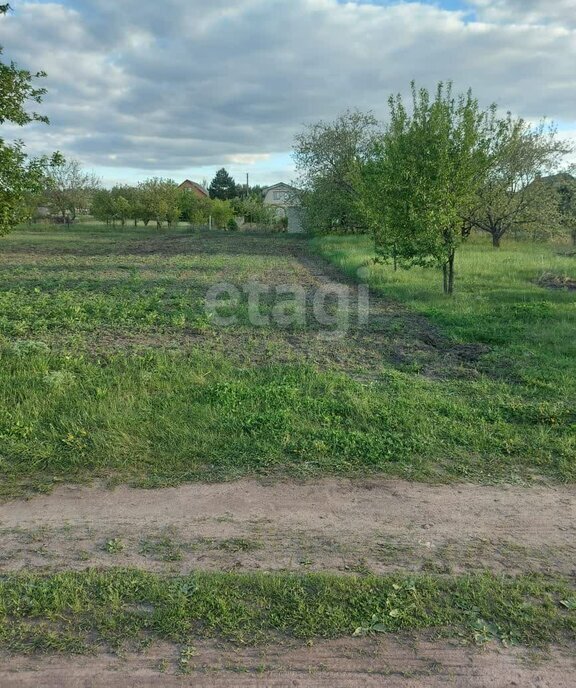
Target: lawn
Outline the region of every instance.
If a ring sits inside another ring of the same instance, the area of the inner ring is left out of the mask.
[[[312,317],[293,325],[252,325],[244,295],[235,309],[236,322],[224,328],[216,324],[203,303],[207,288],[223,280],[239,287],[256,281],[273,286],[263,300],[263,313],[274,309],[274,289],[283,284],[300,284],[306,292],[308,316],[312,294],[326,275],[355,288],[346,277],[369,260],[372,248],[365,238],[331,237],[313,240],[312,247],[343,270],[335,270],[311,253],[307,238],[276,234],[245,234],[80,226],[73,229],[24,230],[3,238],[0,247],[0,376],[0,493],[6,497],[48,488],[60,482],[101,478],[147,486],[173,485],[188,481],[226,480],[245,475],[272,476],[362,475],[376,473],[412,479],[529,482],[534,480],[573,481],[576,475],[575,395],[576,390],[575,293],[539,287],[534,283],[544,272],[574,275],[576,258],[557,256],[550,247],[510,243],[498,252],[472,242],[459,255],[457,293],[452,300],[440,295],[438,274],[429,271],[395,272],[380,266],[371,267],[372,315],[367,323],[352,323],[345,337],[327,338]]]

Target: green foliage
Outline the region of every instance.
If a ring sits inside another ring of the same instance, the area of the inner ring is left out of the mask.
[[[146,180],[138,185],[139,202],[138,209],[140,216],[146,226],[153,219],[156,223],[157,228],[160,228],[165,221],[170,226],[179,221],[181,213],[180,205],[181,191],[173,180],[155,177]]]
[[[208,225],[211,209],[211,199],[197,196],[191,189],[181,189],[179,196],[179,204],[182,220],[187,222],[191,225],[198,226]]]
[[[308,230],[317,233],[324,233],[336,231],[359,232],[367,230],[366,219],[359,204],[358,169],[369,156],[376,131],[377,122],[373,115],[354,110],[345,112],[333,122],[319,122],[310,126],[296,137],[293,156],[300,176],[300,185],[304,192],[301,199],[304,213],[304,224]]]
[[[564,233],[570,236],[574,245],[576,245],[576,178],[567,172],[556,174],[538,179],[538,184],[547,187],[552,193],[552,200],[556,207],[557,213],[552,216],[557,222]]]
[[[74,221],[78,210],[86,210],[90,208],[93,195],[100,185],[100,180],[96,175],[83,171],[78,160],[61,160],[60,164],[51,166],[45,180],[45,186],[43,194],[45,203],[50,207],[53,213],[58,214],[63,218],[67,217]]]
[[[453,97],[451,84],[439,83],[434,99],[426,89],[418,89],[412,83],[412,111],[407,110],[400,95],[389,98],[390,121],[384,135],[376,142],[371,159],[361,170],[363,185],[362,201],[370,220],[378,254],[385,259],[392,259],[403,266],[436,264],[444,269],[444,292],[452,294],[453,288],[455,252],[462,239],[462,213],[471,205],[486,168],[485,131],[494,111],[482,111],[470,92]]]
[[[0,236],[7,234],[19,223],[29,219],[31,212],[29,197],[36,194],[40,191],[45,173],[53,165],[59,165],[62,161],[61,156],[55,154],[50,158],[46,157],[31,159],[24,153],[23,143],[19,141],[9,144],[0,137]],[[35,86],[35,80],[45,76],[44,71],[33,74],[16,66],[13,62],[7,64],[0,60],[0,125],[6,122],[22,126],[35,121],[48,123],[48,118],[35,112],[28,112],[26,107],[29,102],[40,103],[46,90]],[[9,4],[0,5],[0,16],[9,10]]]
[[[535,238],[549,238],[561,231],[562,220],[557,196],[551,184],[540,178],[551,174],[560,164],[563,156],[571,150],[566,142],[557,140],[555,128],[542,122],[536,127],[521,119],[513,118],[509,112],[505,118],[493,118],[486,134],[488,161],[487,172],[473,202],[464,213],[466,228],[487,232],[492,236],[493,246],[498,247],[503,236],[508,232],[521,231],[529,233]]]
[[[530,576],[507,577],[485,574],[439,577],[429,575],[366,577],[324,575],[200,573],[174,578],[122,568],[106,571],[65,572],[46,576],[22,573],[5,576],[0,581],[0,646],[12,652],[86,652],[97,645],[117,649],[145,638],[189,644],[196,639],[212,638],[244,644],[264,644],[277,635],[303,640],[343,637],[369,632],[397,632],[430,629],[447,636],[482,643],[489,639],[538,647],[574,634],[576,630],[576,613],[564,602],[574,597],[574,587],[569,581]],[[186,668],[192,651],[188,648],[181,655],[181,667]]]
[[[221,168],[216,174],[208,189],[210,198],[223,200],[231,200],[237,195],[237,191],[235,182],[225,168]]]
[[[576,277],[574,258],[556,255],[547,246],[519,244],[494,256],[472,239],[462,248],[461,289],[450,305],[430,287],[429,271],[420,268],[394,273],[385,265],[371,265],[370,283],[432,319],[440,332],[431,331],[442,366],[430,374],[417,356],[433,348],[405,336],[415,317],[391,303],[385,325],[372,320],[367,330],[353,330],[348,340],[321,344],[314,329],[251,326],[245,299],[238,306],[238,323],[228,329],[216,329],[205,309],[203,297],[217,274],[238,285],[260,275],[301,274],[301,265],[291,254],[302,240],[285,235],[176,231],[168,242],[151,230],[78,227],[65,233],[27,232],[9,236],[0,255],[4,284],[0,297],[0,484],[3,495],[44,488],[56,481],[110,476],[155,485],[252,475],[361,475],[376,473],[415,479],[486,481],[530,481],[534,475],[564,481],[576,479],[574,413],[576,344],[573,336],[576,314],[569,291],[544,289],[534,284],[544,268]],[[353,275],[375,255],[368,237],[331,237],[322,239],[324,253]],[[145,237],[152,248],[139,255]],[[361,357],[360,367],[352,366],[353,356]]]
[[[223,229],[228,228],[230,221],[234,219],[234,214],[232,206],[229,201],[220,200],[219,198],[214,198],[211,203],[210,208],[210,212],[214,226],[217,228]]]
[[[264,205],[262,194],[253,194],[246,197],[235,198],[232,203],[235,215],[244,217],[245,222],[263,227],[270,227],[274,225],[277,219],[275,207]]]

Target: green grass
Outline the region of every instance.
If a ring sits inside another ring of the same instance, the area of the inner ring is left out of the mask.
[[[2,239],[0,254],[3,284],[0,299],[0,495],[11,496],[49,488],[56,483],[101,477],[148,486],[175,485],[186,481],[231,479],[247,475],[298,476],[383,474],[423,480],[529,481],[533,478],[566,481],[576,479],[576,352],[574,295],[533,285],[540,273],[572,270],[574,258],[562,258],[539,246],[515,245],[498,253],[472,242],[461,252],[456,296],[450,301],[439,293],[438,275],[427,271],[393,272],[381,267],[372,268],[371,284],[398,301],[384,304],[385,315],[339,341],[325,343],[305,328],[254,328],[246,319],[243,305],[236,326],[223,330],[205,321],[202,299],[207,287],[222,278],[241,285],[247,280],[303,281],[308,289],[314,282],[299,256],[306,255],[304,240],[283,235],[167,232],[80,227],[73,230],[23,231]],[[363,238],[330,237],[314,241],[314,247],[351,274],[370,257],[370,244]],[[477,360],[453,363],[458,342],[484,343],[487,351]],[[431,325],[413,319],[417,310],[438,326],[431,345],[421,343]],[[435,363],[430,375],[418,357],[423,353]]]
[[[503,364],[523,382],[542,387],[551,396],[560,398],[564,393],[564,383],[576,384],[576,294],[566,289],[550,289],[538,286],[537,282],[543,275],[550,274],[576,279],[576,255],[568,255],[567,247],[506,239],[500,249],[493,249],[483,237],[472,237],[457,254],[455,295],[450,298],[443,295],[441,289],[441,274],[438,270],[418,268],[394,271],[391,265],[373,264],[374,250],[373,242],[367,236],[330,236],[314,238],[312,248],[352,277],[360,267],[368,267],[368,282],[372,288],[402,302],[439,325],[445,333],[458,342],[484,343],[494,348],[489,361],[497,369]]]
[[[245,644],[272,642],[283,636],[306,640],[341,637],[373,632],[404,632],[430,630],[442,636],[461,637],[478,642],[493,640],[537,646],[574,637],[576,631],[575,588],[566,582],[533,576],[507,577],[482,574],[448,578],[436,576],[343,577],[320,575],[197,573],[183,577],[168,577],[131,570],[118,569],[105,572],[91,570],[47,576],[22,574],[0,577],[0,647],[13,652],[85,652],[95,647],[120,649],[127,644],[145,644],[155,639],[188,644],[199,638],[214,638]]]

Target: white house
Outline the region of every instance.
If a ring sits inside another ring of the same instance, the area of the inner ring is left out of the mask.
[[[264,197],[263,201],[265,205],[276,207],[276,213],[278,218],[287,218],[287,231],[291,233],[303,232],[299,195],[298,189],[288,184],[281,182],[266,188],[263,191]]]

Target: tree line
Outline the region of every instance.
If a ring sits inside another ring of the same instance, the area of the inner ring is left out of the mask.
[[[261,187],[238,186],[224,168],[218,171],[209,189],[209,196],[199,196],[192,189],[182,188],[173,180],[157,177],[152,177],[135,185],[117,185],[110,189],[103,188],[100,179],[92,173],[84,171],[78,161],[63,159],[45,169],[40,186],[26,196],[29,218],[36,220],[44,217],[47,210],[50,217],[62,223],[74,223],[79,212],[92,215],[96,219],[112,226],[124,226],[129,222],[137,226],[140,221],[145,227],[152,223],[158,228],[184,222],[197,226],[210,226],[222,229],[237,229],[237,218],[241,217],[245,222],[266,227],[273,227],[279,224],[274,209],[264,205]]]
[[[471,91],[455,95],[451,83],[439,83],[434,94],[412,82],[408,106],[401,95],[390,96],[388,122],[382,126],[372,114],[349,110],[332,122],[317,122],[296,136],[294,156],[300,179],[305,225],[314,232],[369,232],[374,238],[378,260],[392,262],[395,268],[433,265],[442,268],[444,292],[453,293],[455,256],[459,246],[474,230],[489,233],[496,248],[507,232],[522,231],[538,238],[570,233],[576,244],[576,180],[568,171],[558,172],[571,147],[559,138],[554,127],[543,122],[535,126],[510,114],[500,115],[496,104],[483,109]]]
[[[110,224],[124,225],[128,222],[148,224],[153,221],[158,227],[184,221],[197,225],[211,224],[216,227],[233,229],[237,227],[235,218],[241,216],[246,222],[264,226],[280,228],[274,209],[264,206],[262,186],[239,186],[224,168],[218,171],[208,188],[209,198],[199,198],[190,190],[181,190],[173,180],[153,177],[133,186],[123,185],[108,189],[103,188],[100,180],[94,174],[84,171],[78,161],[64,159],[60,153],[31,159],[27,154],[21,141],[8,142],[0,136],[0,236],[9,232],[17,225],[38,217],[39,208],[46,209],[50,216],[64,222],[75,222],[78,212],[90,212],[97,219]],[[0,59],[0,125],[6,123],[22,126],[35,122],[49,123],[48,118],[29,108],[41,102],[46,90],[36,84],[47,75],[43,72],[34,73],[20,68],[12,61],[7,63]],[[9,4],[0,4],[0,17],[10,10]]]

